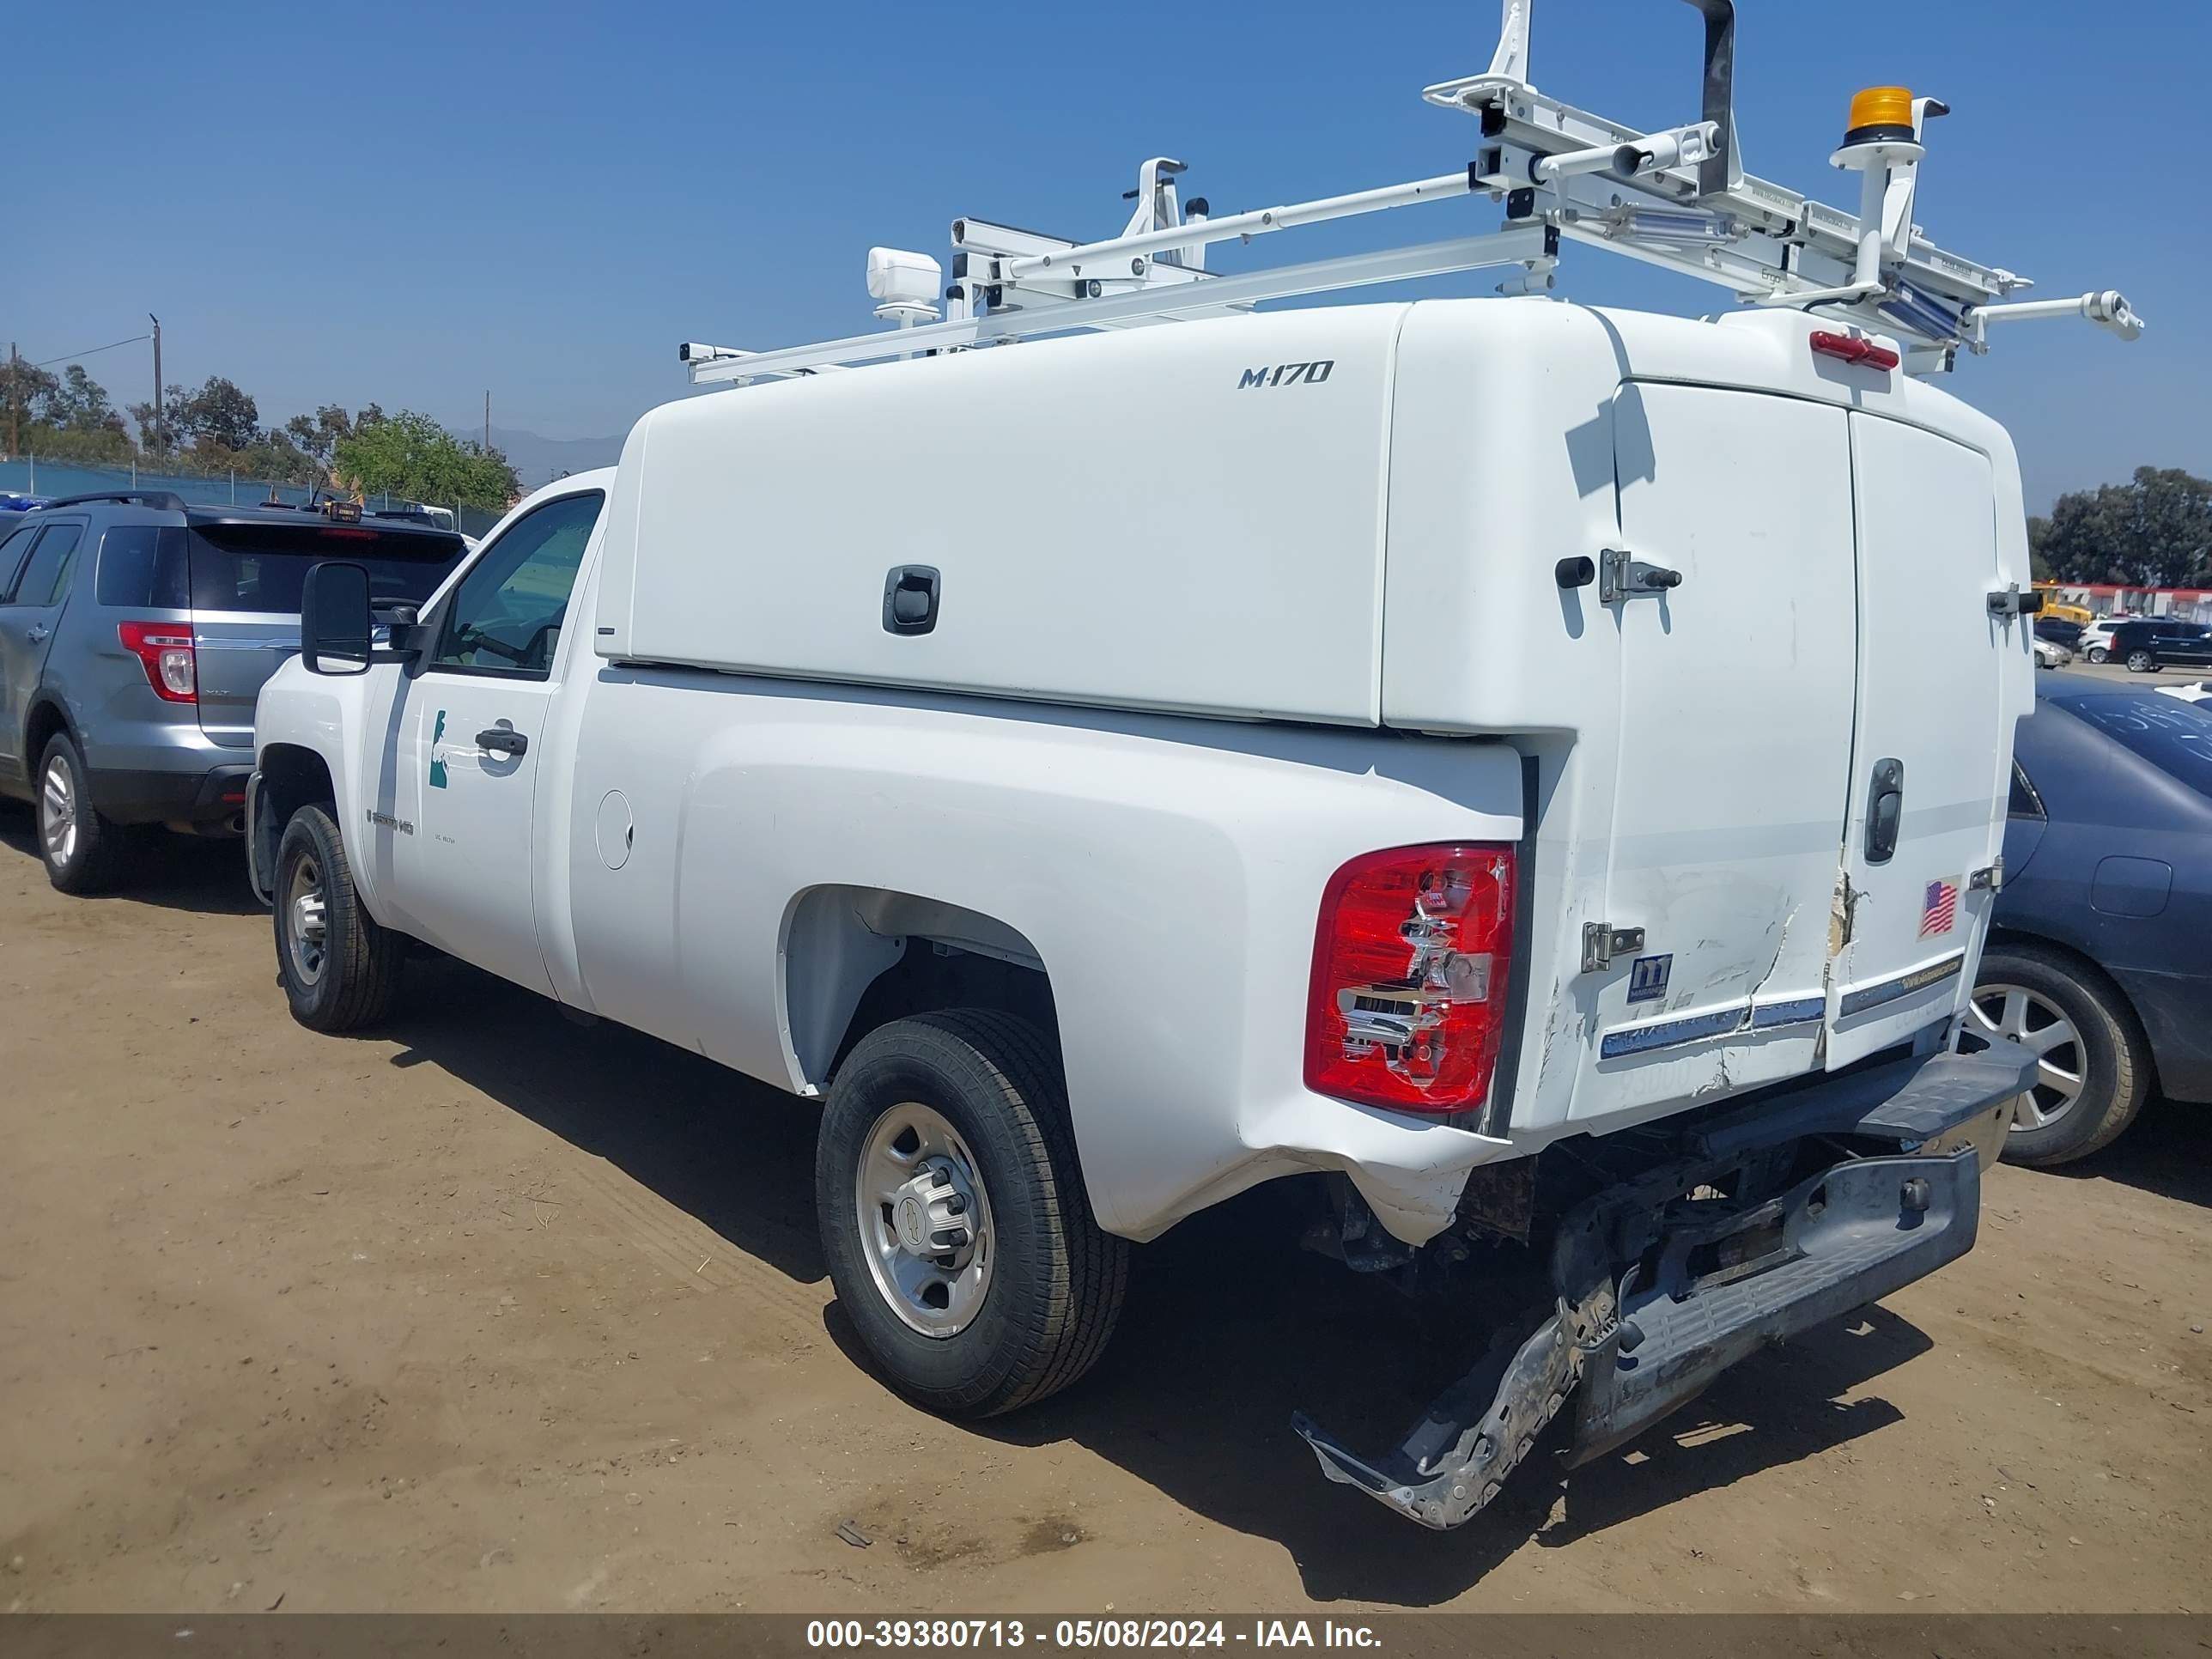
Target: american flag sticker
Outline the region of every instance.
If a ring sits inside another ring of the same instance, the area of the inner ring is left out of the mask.
[[[1955,882],[1937,879],[1928,884],[1925,889],[1918,936],[1923,939],[1948,934],[1954,929],[1959,889]]]

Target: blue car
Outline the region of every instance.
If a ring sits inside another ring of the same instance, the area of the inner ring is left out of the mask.
[[[2040,1055],[2039,1084],[2020,1100],[2004,1155],[2011,1161],[2045,1167],[2071,1162],[2106,1146],[2128,1126],[2150,1093],[2194,1103],[2212,1101],[2212,702],[2162,690],[2062,673],[2042,677],[2035,713],[2019,726],[2002,889],[1971,1010],[1975,1030],[2015,1037]]]

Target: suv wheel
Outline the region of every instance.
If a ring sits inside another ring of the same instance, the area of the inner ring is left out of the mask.
[[[2142,648],[2130,651],[2125,659],[2125,665],[2129,671],[2137,672],[2154,672],[2159,665],[2157,659],[2152,652]]]
[[[1063,1389],[1085,1374],[1102,1352],[1117,1318],[1127,1275],[1128,1246],[1097,1226],[1082,1183],[1056,1054],[1035,1026],[997,1011],[956,1011],[896,1020],[862,1038],[839,1069],[824,1114],[817,1152],[817,1199],[824,1250],[838,1301],[871,1355],[902,1393],[939,1413],[979,1418],[1013,1410]]]
[[[2008,1161],[2040,1168],[2066,1164],[2100,1150],[2118,1136],[2136,1117],[2148,1091],[2152,1067],[2146,1042],[2118,988],[2092,967],[2061,951],[2031,942],[2006,942],[1986,948],[1969,1009],[1970,1027],[1985,1037],[2008,1036],[2020,1042],[2039,1057],[2037,1083],[2018,1099],[2002,1156]]]
[[[40,852],[52,886],[66,894],[88,895],[108,890],[124,877],[130,851],[129,830],[106,818],[90,804],[88,772],[76,741],[66,731],[56,733],[47,744],[40,761],[37,783],[36,811]]]
[[[396,992],[405,939],[379,925],[359,902],[337,826],[321,806],[307,806],[296,811],[284,830],[276,861],[273,915],[280,980],[295,1019],[311,1029],[332,1034],[349,1031],[377,1021],[387,1012]]]
[[[2084,653],[2087,661],[2092,664],[2102,665],[2106,659],[2109,653],[2106,647],[2100,646],[2092,646]]]

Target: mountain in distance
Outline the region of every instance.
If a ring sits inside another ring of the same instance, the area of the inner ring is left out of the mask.
[[[504,428],[495,423],[489,428],[493,447],[502,450],[516,471],[525,493],[543,486],[558,475],[614,465],[618,460],[625,434],[571,440],[550,439],[529,431]],[[463,439],[481,440],[484,430],[480,422],[475,425],[453,424],[448,428]]]

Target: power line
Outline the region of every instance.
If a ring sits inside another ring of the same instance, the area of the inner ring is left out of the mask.
[[[42,368],[58,363],[67,362],[126,345],[143,342],[153,337],[150,333],[112,343],[84,351],[68,354],[40,362],[27,365],[31,368]]]

